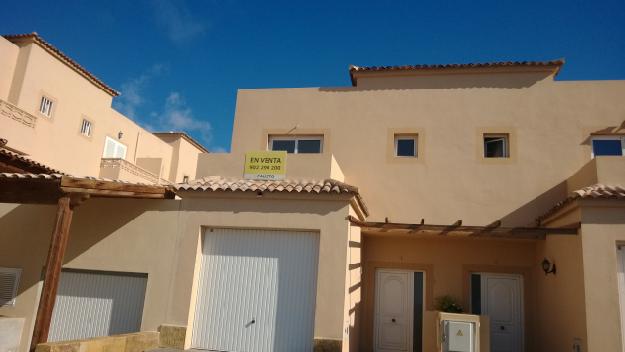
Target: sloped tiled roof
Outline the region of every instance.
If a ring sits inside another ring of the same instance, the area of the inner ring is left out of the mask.
[[[31,33],[21,34],[15,34],[1,35],[6,39],[14,43],[18,43],[27,41],[31,41],[37,44],[66,64],[81,74],[99,88],[103,90],[112,96],[119,96],[120,93],[106,84],[75,61],[58,49],[58,48],[47,42],[35,32]]]
[[[544,220],[549,217],[568,204],[579,199],[606,199],[625,200],[625,187],[620,185],[615,185],[595,184],[572,192],[570,196],[559,202],[557,204],[544,214],[537,218],[537,223],[540,223]]]
[[[175,190],[180,191],[232,192],[276,192],[299,193],[322,194],[350,194],[354,196],[360,207],[367,216],[367,209],[357,187],[332,179],[318,180],[252,180],[236,178],[228,178],[220,176],[209,176],[187,183],[178,183],[173,186]]]
[[[5,179],[39,179],[46,180],[61,179],[64,175],[55,173],[50,174],[46,174],[24,173],[11,173],[5,172],[0,174],[0,178]]]
[[[363,72],[376,72],[399,71],[416,71],[435,70],[458,69],[498,68],[505,67],[556,67],[556,74],[564,63],[564,59],[556,59],[558,60],[538,61],[504,61],[494,62],[472,63],[448,64],[426,64],[408,65],[386,66],[362,66],[350,65],[349,70],[353,86],[357,85],[354,77],[354,73]]]
[[[59,174],[63,174],[63,172],[36,161],[24,156],[8,150],[4,148],[0,147],[0,160],[5,159],[11,160],[11,164],[16,167],[26,169],[25,171],[29,172],[40,173]]]

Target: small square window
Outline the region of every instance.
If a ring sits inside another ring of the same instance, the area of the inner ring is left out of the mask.
[[[592,139],[592,150],[593,156],[620,156],[624,155],[625,143],[625,137],[621,137],[617,136],[616,137],[608,136],[597,136]]]
[[[51,117],[54,103],[53,100],[45,96],[42,96],[39,109],[40,113],[47,117]]]
[[[484,158],[509,158],[510,153],[509,150],[509,134],[484,134],[483,142],[484,146]]]
[[[188,184],[189,180],[189,176],[185,175],[184,174],[182,181],[182,183]]]
[[[395,156],[400,157],[417,157],[417,135],[395,135]]]
[[[81,124],[80,133],[83,135],[88,137],[91,136],[92,129],[92,125],[90,121],[86,119],[83,119]]]

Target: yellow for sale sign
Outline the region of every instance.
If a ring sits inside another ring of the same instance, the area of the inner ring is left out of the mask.
[[[286,172],[286,163],[287,151],[257,151],[246,153],[245,160],[244,179],[269,180],[280,180],[285,178]]]

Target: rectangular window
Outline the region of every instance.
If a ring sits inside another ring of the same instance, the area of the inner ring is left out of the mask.
[[[17,296],[19,281],[22,269],[14,268],[0,267],[0,307],[11,307],[15,305],[15,300]]]
[[[592,156],[620,156],[625,155],[625,137],[621,136],[594,136],[592,139]]]
[[[399,134],[395,136],[394,140],[395,152],[395,156],[400,157],[417,157],[418,153],[417,147],[418,135],[403,135]]]
[[[42,96],[40,104],[39,111],[44,115],[50,118],[52,114],[53,102],[51,99],[44,96]]]
[[[81,124],[80,133],[83,135],[88,137],[91,136],[91,131],[92,127],[91,126],[91,122],[86,119],[83,119]]]
[[[269,149],[275,151],[286,151],[287,153],[298,154],[318,154],[322,152],[323,148],[323,136],[303,135],[299,136],[269,136]]]
[[[509,134],[484,134],[483,140],[484,150],[484,158],[509,158]]]
[[[127,147],[123,144],[117,141],[112,138],[107,136],[105,140],[105,146],[103,156],[103,158],[114,158],[125,159],[126,155]]]

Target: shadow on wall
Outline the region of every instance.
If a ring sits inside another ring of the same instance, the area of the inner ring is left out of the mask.
[[[3,207],[15,207],[0,217],[0,244],[0,266],[15,267],[22,268],[17,297],[40,282],[47,255],[56,214],[56,205],[0,204]],[[64,264],[79,256],[97,243],[146,211],[157,208],[161,201],[125,200],[117,200],[117,206],[109,208],[105,213],[100,212],[99,221],[89,224],[89,220],[82,217],[86,207],[90,207],[90,202],[95,203],[99,200],[91,200],[75,209],[70,230],[68,246],[65,255]]]
[[[568,196],[567,182],[563,181],[554,186],[527,203],[501,218],[502,226],[527,226],[531,227],[536,225],[535,219],[546,212]]]
[[[551,72],[525,72],[521,73],[477,74],[437,74],[413,76],[388,76],[377,78],[368,78],[366,82],[361,83],[361,87],[326,87],[318,88],[322,92],[354,92],[374,90],[397,90],[420,89],[460,89],[483,88],[514,89],[528,88],[540,81],[547,79],[551,76]]]

